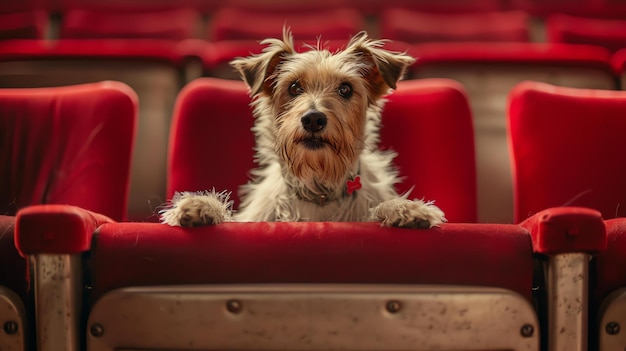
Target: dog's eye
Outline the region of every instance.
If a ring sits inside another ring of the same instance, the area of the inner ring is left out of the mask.
[[[290,95],[295,96],[297,96],[303,93],[304,91],[304,90],[298,81],[294,81],[289,87],[289,91]]]
[[[353,92],[352,87],[349,83],[342,83],[338,88],[338,94],[344,98],[347,99],[351,97]]]

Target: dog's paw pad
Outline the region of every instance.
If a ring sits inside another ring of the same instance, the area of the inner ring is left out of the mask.
[[[430,221],[429,220],[417,219],[411,222],[406,226],[404,227],[408,228],[423,229],[427,229],[431,227]]]
[[[382,202],[371,211],[372,220],[381,222],[382,225],[390,227],[396,227],[420,229],[426,229],[437,226],[442,223],[446,222],[444,214],[438,207],[431,203],[427,203],[420,200],[411,200],[400,198]]]
[[[172,200],[172,207],[161,212],[161,223],[168,224],[173,226],[190,227],[194,227],[213,224],[218,224],[232,219],[231,215],[232,201],[229,200],[229,194],[223,192],[219,193],[213,192],[195,193],[177,193]]]
[[[184,214],[180,216],[179,225],[182,227],[196,227],[204,225],[216,224],[221,222],[224,220],[216,220],[212,217],[208,215],[204,214],[204,215],[188,211],[184,213]]]

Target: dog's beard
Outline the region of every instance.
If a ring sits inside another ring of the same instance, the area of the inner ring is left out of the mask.
[[[327,133],[321,134],[301,133],[289,138],[284,138],[277,143],[278,151],[285,163],[287,171],[304,183],[311,190],[320,192],[322,188],[329,189],[335,189],[343,185],[358,157],[357,151],[351,143],[342,138],[334,139],[329,138]]]

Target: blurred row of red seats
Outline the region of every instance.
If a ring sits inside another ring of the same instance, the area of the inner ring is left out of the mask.
[[[213,41],[248,39],[257,40],[280,35],[283,26],[291,26],[299,39],[344,40],[363,29],[378,37],[409,42],[456,41],[539,41],[601,45],[614,51],[626,46],[626,20],[622,18],[592,18],[588,12],[581,16],[574,16],[565,11],[547,14],[540,22],[546,26],[537,33],[537,23],[529,12],[519,10],[441,13],[418,11],[409,8],[388,6],[373,16],[367,16],[360,10],[350,7],[339,7],[271,12],[266,9],[223,7],[213,12],[207,17],[195,9],[187,8],[135,11],[125,11],[82,9],[66,10],[59,18],[53,17],[59,24],[51,26],[48,12],[37,10],[3,13],[0,7],[0,39],[42,39],[121,38],[174,40],[195,39],[205,39]],[[613,9],[612,14],[619,13],[620,9]]]
[[[314,3],[308,2],[298,2],[286,0],[230,0],[226,2],[215,0],[181,0],[177,1],[167,0],[135,0],[131,1],[121,0],[26,0],[24,1],[3,1],[0,5],[0,12],[15,12],[39,9],[54,12],[62,12],[72,9],[88,9],[126,11],[136,11],[179,8],[183,7],[192,8],[205,13],[209,13],[225,6],[233,7],[248,8],[266,12],[273,12],[289,10],[306,11],[339,7],[349,7],[357,9],[364,14],[375,15],[390,7],[400,7],[413,10],[445,13],[514,10],[522,10],[538,16],[543,16],[554,12],[607,17],[622,17],[626,10],[626,4],[618,0],[573,0],[569,1],[553,0],[421,0],[392,0],[383,2],[376,0],[319,0]]]

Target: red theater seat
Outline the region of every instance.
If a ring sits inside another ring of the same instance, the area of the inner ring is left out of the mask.
[[[364,11],[369,14],[378,15],[387,8],[403,8],[414,11],[419,11],[437,13],[477,13],[502,10],[503,6],[502,2],[497,0],[440,0],[436,1],[422,0],[392,0],[388,1],[366,0],[348,0],[348,3]]]
[[[48,25],[48,16],[47,12],[34,10],[30,11],[7,13],[0,13],[0,40],[13,39],[42,39],[45,37]]]
[[[519,11],[499,12],[460,13],[446,14],[411,11],[403,8],[390,8],[382,12],[380,22],[382,38],[404,41],[413,43],[443,41],[467,41],[504,42],[508,41],[521,42],[529,41],[529,16],[524,12]]]
[[[566,1],[560,0],[510,0],[508,6],[517,9],[525,11],[535,16],[544,18],[556,13],[580,16],[586,16],[602,18],[623,18],[626,13],[626,7],[622,1],[617,0],[570,0]]]
[[[606,221],[607,243],[606,250],[601,250],[591,265],[590,296],[590,350],[622,350],[626,345],[626,340],[619,327],[626,325],[626,260],[626,212],[623,208],[626,198],[626,160],[620,151],[626,147],[623,132],[626,128],[626,92],[568,88],[533,82],[520,83],[511,93],[509,110],[510,116],[509,127],[516,180],[516,217],[521,220],[544,208],[558,204],[569,204],[594,208],[601,212]]]
[[[0,178],[2,182],[0,189],[0,284],[0,300],[3,307],[0,311],[0,320],[2,324],[12,322],[11,332],[0,333],[0,344],[21,351],[34,335],[27,328],[23,307],[34,284],[27,279],[26,261],[18,253],[13,242],[15,215],[18,210],[31,205],[44,204],[71,204],[102,213],[118,220],[126,219],[130,158],[136,120],[137,97],[128,86],[114,81],[67,87],[32,89],[0,89],[0,133],[2,140],[0,151]],[[25,303],[32,314],[31,306]]]
[[[167,0],[56,0],[52,1],[46,0],[28,0],[31,1],[46,1],[50,2],[62,11],[77,9],[93,11],[126,12],[158,11],[163,10],[175,10],[183,8],[191,8],[203,12],[209,13],[222,6],[224,2],[219,0],[179,0],[175,1]],[[228,0],[230,2],[235,0]]]
[[[465,94],[460,85],[448,80],[435,80],[403,81],[389,98],[383,113],[382,148],[395,150],[399,155],[396,160],[403,182],[397,190],[404,193],[414,186],[412,197],[432,199],[446,212],[447,219],[454,222],[476,222],[476,206],[474,150],[471,117]],[[168,188],[168,198],[178,191],[226,190],[236,193],[238,188],[249,180],[249,171],[254,167],[253,158],[254,137],[250,129],[253,123],[247,90],[243,82],[228,81],[211,78],[204,78],[192,82],[181,91],[177,103],[171,134]],[[198,160],[198,150],[202,150],[202,159]]]
[[[523,82],[513,89],[510,96],[509,117],[509,130],[514,172],[516,220],[522,220],[547,207],[566,204],[593,208],[601,212],[606,221],[607,243],[606,251],[601,250],[591,265],[590,294],[590,349],[605,350],[622,350],[626,345],[626,339],[618,329],[625,324],[626,298],[626,275],[624,268],[626,253],[626,223],[623,218],[626,214],[622,207],[626,200],[626,160],[620,151],[626,147],[622,132],[626,129],[626,92],[567,88],[535,82]]]
[[[125,220],[127,206],[129,165],[136,121],[137,96],[127,85],[116,82],[97,83],[64,87],[21,89],[0,89],[0,127],[3,132],[0,175],[2,173],[3,185],[0,191],[0,213],[15,214],[17,210],[29,205],[51,203],[71,204],[106,215],[117,220]]]
[[[548,83],[582,88],[611,89],[617,88],[614,72],[610,62],[610,51],[601,47],[565,44],[511,43],[441,43],[419,44],[411,48],[412,55],[419,58],[412,68],[412,78],[433,78],[440,77],[454,79],[460,82],[467,90],[473,115],[477,158],[479,222],[513,223],[513,196],[506,128],[506,108],[507,94],[513,86],[524,80],[534,80]]]
[[[321,38],[325,40],[347,40],[352,36],[365,29],[365,22],[363,16],[356,10],[345,8],[309,11],[269,12],[248,10],[233,8],[225,8],[218,11],[212,16],[209,31],[209,39],[214,41],[229,40],[254,40],[259,41],[270,37],[282,38],[282,31],[284,26],[291,27],[295,40],[307,40]]]
[[[623,205],[626,201],[626,157],[616,150],[626,149],[626,139],[622,136],[626,126],[626,92],[620,91],[581,89],[562,87],[536,82],[523,82],[511,91],[509,102],[509,120],[508,124],[514,174],[515,204],[515,221],[521,221],[533,214],[550,207],[568,205],[593,208],[601,212],[605,219],[626,216],[626,209]]]
[[[115,38],[120,39],[160,39],[179,40],[195,38],[199,37],[202,19],[200,13],[190,9],[181,8],[169,10],[133,12],[82,10],[70,10],[64,13],[60,26],[60,39],[94,39],[98,38],[109,39]]]
[[[94,82],[105,80],[114,80],[126,83],[136,92],[139,99],[139,115],[136,145],[134,149],[129,204],[129,218],[133,220],[149,220],[154,217],[154,209],[165,201],[165,175],[168,131],[174,102],[178,91],[183,83],[182,74],[185,64],[185,53],[180,49],[187,43],[168,40],[144,39],[65,39],[56,41],[22,40],[0,41],[0,87],[49,87]]]
[[[605,19],[581,17],[561,14],[555,14],[547,17],[546,24],[547,40],[550,42],[560,43],[581,44],[596,45],[604,47],[614,52],[626,47],[626,20],[620,19]]]

